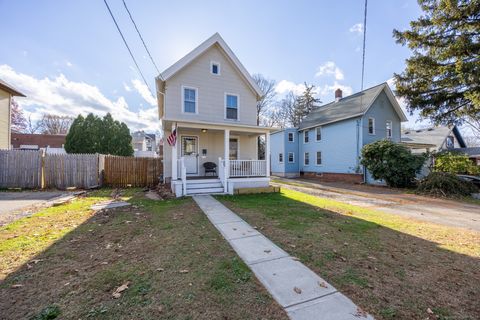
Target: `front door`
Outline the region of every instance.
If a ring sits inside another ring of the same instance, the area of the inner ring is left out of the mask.
[[[194,136],[182,136],[181,141],[181,156],[184,157],[184,162],[186,169],[186,174],[198,174],[198,137]]]

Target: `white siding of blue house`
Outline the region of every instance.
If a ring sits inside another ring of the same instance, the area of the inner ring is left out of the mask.
[[[270,140],[271,148],[270,155],[271,153],[271,170],[272,174],[279,174],[285,172],[285,155],[283,155],[284,159],[283,163],[279,163],[279,154],[284,152],[285,131],[282,131],[271,134]]]
[[[302,138],[299,145],[300,153],[301,157],[300,162],[300,171],[307,172],[315,172],[319,173],[323,172],[336,173],[356,173],[357,167],[357,142],[361,143],[361,130],[357,130],[357,119],[360,126],[359,118],[354,118],[322,126],[322,139],[317,142],[314,128],[310,129],[310,138],[308,143],[304,143],[302,131],[299,136]],[[316,165],[316,151],[322,151],[322,165]],[[310,164],[307,166],[304,165],[304,153],[309,152]]]

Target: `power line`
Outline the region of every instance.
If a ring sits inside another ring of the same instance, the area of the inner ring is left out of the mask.
[[[158,73],[160,77],[161,78],[162,78],[161,74],[150,52],[137,26],[129,9],[128,8],[126,3],[125,0],[122,0],[125,8],[128,13],[129,16],[142,42],[145,49],[149,56],[151,61]]]
[[[133,60],[135,65],[150,93],[153,97],[153,94],[136,60],[124,36],[112,12],[106,0],[104,0],[104,2],[110,14],[110,15],[114,22],[118,31],[121,36],[126,47],[129,52],[130,55]]]
[[[361,86],[361,91],[363,91],[364,85],[364,76],[365,60],[365,56],[366,38],[366,34],[367,14],[367,1],[369,0],[365,0],[364,16],[363,33],[363,48],[362,63],[362,67]]]

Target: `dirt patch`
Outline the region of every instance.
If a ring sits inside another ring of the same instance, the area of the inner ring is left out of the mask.
[[[191,199],[159,201],[145,200],[142,191],[130,201],[133,206],[99,211],[69,233],[8,276],[0,285],[0,313],[3,319],[25,319],[44,312],[60,310],[59,318],[64,319],[238,319],[252,318],[286,319],[286,315],[255,279],[249,270],[234,253],[208,221]]]

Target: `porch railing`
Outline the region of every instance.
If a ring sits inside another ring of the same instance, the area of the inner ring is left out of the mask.
[[[223,187],[224,187],[224,192],[227,193],[228,189],[226,178],[226,173],[225,162],[220,156],[219,158],[219,162],[218,175]]]
[[[266,177],[267,175],[266,164],[266,160],[229,160],[230,165],[230,177]]]

